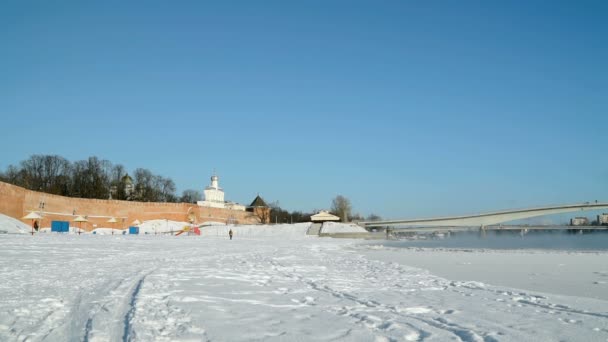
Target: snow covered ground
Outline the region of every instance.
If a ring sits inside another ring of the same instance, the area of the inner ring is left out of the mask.
[[[364,228],[356,224],[350,223],[324,222],[320,233],[369,233]]]
[[[299,223],[297,224],[262,225],[249,225],[235,226],[231,225],[211,226],[201,228],[201,236],[227,237],[230,229],[232,230],[235,238],[240,237],[245,237],[249,238],[253,237],[271,239],[287,239],[294,240],[311,238],[305,235],[312,223]]]
[[[0,341],[147,341],[192,340],[246,341],[257,340],[436,341],[606,341],[608,337],[608,302],[596,299],[543,294],[539,292],[492,286],[476,281],[451,280],[436,276],[425,270],[408,266],[405,261],[396,262],[367,256],[374,250],[360,247],[361,241],[300,236],[300,238],[251,236],[237,232],[231,242],[226,236],[114,235],[81,235],[41,234],[37,236],[2,234],[0,241]],[[283,226],[291,235],[305,227]]]

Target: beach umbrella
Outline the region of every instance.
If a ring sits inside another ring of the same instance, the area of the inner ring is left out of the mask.
[[[80,235],[82,227],[82,222],[88,222],[88,221],[85,217],[81,216],[76,217],[73,221],[76,222],[80,222],[80,228],[78,232],[79,236]]]
[[[106,222],[111,223],[112,223],[112,227],[111,228],[112,230],[111,231],[113,236],[113,227],[115,222],[116,224],[117,220],[113,217],[112,217]]]
[[[31,219],[32,221],[32,230],[31,234],[34,235],[34,220],[41,219],[42,219],[42,216],[35,212],[30,212],[30,213],[22,218],[23,219]]]

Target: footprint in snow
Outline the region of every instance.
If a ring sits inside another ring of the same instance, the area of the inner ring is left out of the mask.
[[[453,314],[458,312],[455,310],[450,309],[448,310],[442,310],[438,311],[438,313],[443,314]]]
[[[291,299],[292,302],[304,305],[315,305],[315,298],[308,296],[307,296],[302,299],[298,300],[299,299]]]
[[[401,313],[412,314],[422,314],[431,312],[432,310],[428,308],[424,307],[408,307],[404,308],[397,308],[397,311]]]

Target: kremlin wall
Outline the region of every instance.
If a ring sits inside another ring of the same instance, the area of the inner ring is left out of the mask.
[[[202,224],[206,222],[215,222],[241,224],[257,224],[261,222],[259,213],[262,208],[254,208],[254,211],[235,210],[202,206],[191,203],[166,203],[72,198],[33,191],[6,183],[0,181],[0,213],[20,220],[29,224],[28,220],[21,219],[31,212],[36,211],[43,216],[39,223],[39,227],[51,227],[51,221],[70,221],[70,225],[82,228],[89,231],[97,227],[103,227],[119,229],[126,229],[134,220],[145,221],[155,219],[164,219]],[[85,216],[89,221],[80,223],[72,222],[78,216]],[[117,223],[108,223],[108,220],[113,217],[117,219]]]

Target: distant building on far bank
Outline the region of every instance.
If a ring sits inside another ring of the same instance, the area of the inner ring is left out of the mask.
[[[109,199],[117,198],[129,201],[133,200],[134,194],[134,188],[133,179],[126,173],[121,179],[119,183],[113,184],[110,188],[109,195]]]
[[[270,223],[270,209],[263,199],[258,195],[249,206],[246,206],[235,202],[225,201],[224,195],[224,190],[219,185],[219,177],[214,174],[211,178],[211,184],[204,189],[204,201],[197,201],[197,205],[202,207],[217,208],[238,211],[246,211],[251,212],[259,218],[260,223]]]
[[[597,215],[597,219],[598,225],[608,225],[608,213],[603,213],[599,215]]]
[[[223,189],[219,185],[219,178],[216,174],[211,177],[211,184],[203,190],[204,196],[204,201],[198,201],[197,204],[199,206],[215,208],[227,209],[232,210],[243,211],[247,210],[245,206],[234,202],[226,202],[224,198],[224,193]]]
[[[310,217],[312,222],[317,223],[327,222],[332,221],[336,222],[340,221],[340,217],[337,216],[332,214],[327,211],[323,210],[316,214]]]
[[[260,222],[263,223],[270,223],[270,208],[262,198],[258,194],[251,204],[248,206],[247,210],[252,212],[260,218]]]
[[[584,217],[575,217],[570,220],[570,225],[573,226],[582,226],[589,225],[589,221],[588,218]]]

